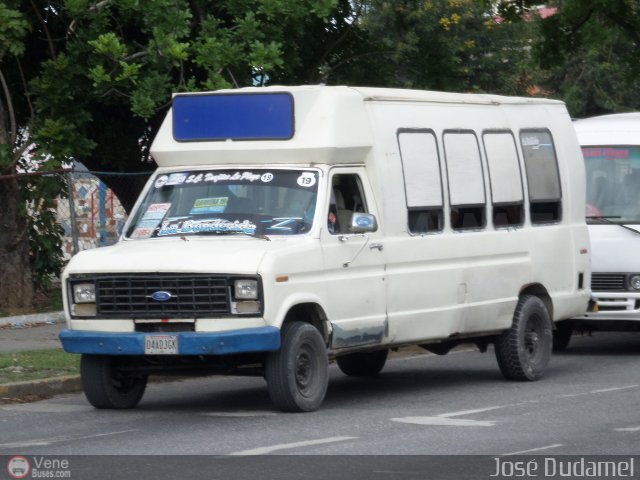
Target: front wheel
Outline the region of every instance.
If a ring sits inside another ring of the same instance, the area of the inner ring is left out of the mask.
[[[323,338],[318,330],[313,326],[307,323],[296,321],[283,325],[281,347],[278,351],[267,354],[265,365],[265,376],[270,397],[276,407],[285,412],[306,412],[316,410],[324,400],[328,385],[328,359],[326,347]]]
[[[101,355],[85,355],[81,357],[80,371],[83,390],[88,400],[94,407],[102,409],[123,409],[134,408],[140,401],[145,391],[147,382],[147,376],[122,371],[117,368],[118,359],[116,357]]]
[[[537,380],[542,377],[550,359],[552,348],[552,323],[544,302],[538,296],[524,295],[520,298],[514,314],[513,323],[510,329],[504,332],[496,339],[495,346],[496,357],[501,371],[505,378],[512,380],[526,380],[530,381]]]

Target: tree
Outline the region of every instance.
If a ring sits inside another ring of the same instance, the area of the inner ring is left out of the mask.
[[[544,73],[539,82],[548,93],[564,99],[572,115],[581,117],[614,112],[635,110],[640,108],[640,17],[640,6],[636,0],[566,0],[559,3],[558,14],[541,21],[541,40],[537,47],[537,57]]]
[[[33,299],[33,284],[29,252],[28,229],[23,198],[17,179],[13,175],[0,179],[0,202],[2,214],[0,218],[0,303],[3,307],[29,305]],[[15,172],[22,155],[28,148],[28,139],[24,129],[25,124],[20,123],[22,110],[14,101],[14,94],[19,76],[13,72],[7,72],[6,63],[14,58],[24,54],[26,37],[30,26],[20,13],[4,4],[0,4],[0,174],[11,174]]]
[[[482,0],[400,0],[393,2],[381,0],[368,1],[368,11],[362,26],[374,37],[380,38],[387,61],[392,67],[383,72],[387,75],[380,83],[405,87],[468,92],[487,92],[507,94],[521,94],[526,92],[528,85],[528,59],[531,39],[535,32],[531,25],[498,18],[490,3]]]
[[[149,170],[153,166],[149,154],[150,142],[170,103],[171,93],[178,91],[212,90],[274,82],[315,82],[329,75],[345,79],[352,64],[348,60],[360,39],[349,0],[48,0],[5,0],[0,5],[0,71],[3,79],[0,100],[0,175],[11,177],[0,182],[3,229],[0,233],[0,304],[6,307],[30,304],[36,259],[26,240],[29,229],[55,241],[57,232],[27,220],[37,209],[45,213],[38,218],[48,219],[46,200],[26,203],[43,185],[31,183],[20,190],[13,175],[25,164],[24,150],[32,148],[32,160],[39,159],[39,169],[53,170],[76,158],[92,170],[125,171]],[[134,199],[112,184],[124,206],[130,207]],[[52,195],[62,187],[49,184],[46,195]]]

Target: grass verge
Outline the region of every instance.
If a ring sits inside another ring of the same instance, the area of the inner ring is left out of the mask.
[[[62,376],[79,374],[79,368],[80,356],[67,353],[60,349],[53,350],[42,350],[0,354],[0,384],[43,379]]]

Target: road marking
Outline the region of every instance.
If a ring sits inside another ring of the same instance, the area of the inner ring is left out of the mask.
[[[480,421],[468,419],[460,419],[450,418],[443,416],[426,416],[422,417],[413,417],[391,418],[392,421],[411,424],[435,426],[460,426],[464,427],[479,426],[495,426],[496,421]]]
[[[480,413],[493,410],[505,408],[520,405],[518,404],[511,405],[507,405],[487,407],[478,409],[469,410],[447,413],[438,415],[438,417],[442,417],[446,418],[471,414]]]
[[[302,447],[317,445],[340,442],[350,440],[357,439],[358,437],[341,436],[343,437],[333,437],[321,439],[304,441],[291,443],[274,445],[235,452],[227,454],[231,456],[248,455],[261,455],[270,453],[274,451],[292,449]]]
[[[618,428],[614,429],[615,431],[624,432],[635,432],[640,431],[640,426],[636,427],[632,427]]]
[[[410,417],[391,418],[392,421],[403,423],[436,426],[495,426],[497,421],[489,421],[466,419],[456,419],[450,417],[455,417],[485,412],[500,409],[537,403],[539,401],[528,401],[513,404],[493,406],[476,409],[466,410],[440,414],[436,416]]]
[[[47,446],[56,443],[97,438],[102,437],[134,432],[138,431],[136,428],[131,430],[128,430],[112,432],[83,436],[76,435],[62,436],[39,439],[30,440],[19,442],[0,444],[0,449],[19,448],[38,446]]]
[[[572,394],[557,395],[558,398],[570,398],[594,394],[605,393],[624,390],[638,388],[640,385],[628,385],[630,386],[617,387],[595,390],[587,392]]]
[[[251,417],[270,416],[274,416],[279,414],[277,412],[265,411],[238,411],[234,412],[213,412],[203,413],[202,415],[206,416],[219,417]]]
[[[563,444],[555,444],[547,446],[532,449],[514,452],[502,454],[501,456],[506,456],[519,455],[540,451],[547,450],[564,446]]]
[[[619,387],[609,388],[607,389],[595,390],[589,393],[595,393],[593,394],[601,393],[605,393],[615,391],[638,388],[639,385],[628,385],[630,386]]]

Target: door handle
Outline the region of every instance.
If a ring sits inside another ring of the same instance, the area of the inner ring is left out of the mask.
[[[369,246],[370,250],[377,249],[378,251],[382,251],[383,249],[383,245],[380,243],[373,243]]]

